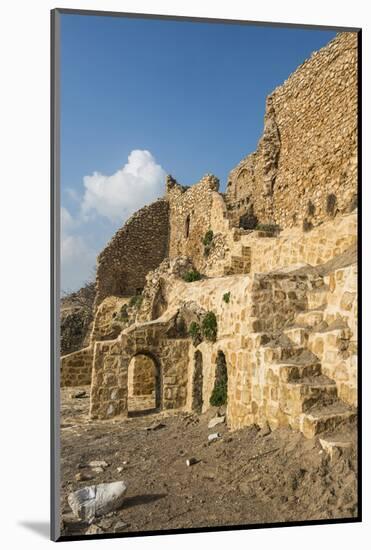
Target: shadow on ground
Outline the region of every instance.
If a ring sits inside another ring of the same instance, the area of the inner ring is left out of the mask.
[[[45,538],[49,539],[50,537],[50,524],[49,522],[27,521],[21,521],[17,523],[21,526],[37,534],[43,538]]]

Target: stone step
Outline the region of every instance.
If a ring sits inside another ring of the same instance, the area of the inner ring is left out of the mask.
[[[248,258],[250,259],[251,257],[251,247],[242,245],[241,250],[242,255],[245,259]]]
[[[312,438],[321,433],[333,431],[340,426],[344,426],[348,425],[356,420],[357,416],[356,412],[339,400],[331,405],[315,407],[305,413],[302,414],[299,420],[299,428],[306,438]]]
[[[276,236],[274,231],[257,230],[255,231],[254,232],[254,236],[260,238],[272,238]]]
[[[296,322],[298,325],[302,325],[306,327],[310,327],[313,328],[320,324],[323,320],[324,316],[324,312],[321,310],[311,310],[299,313],[296,318]]]
[[[305,412],[316,404],[332,404],[337,398],[337,387],[335,381],[323,375],[304,377],[297,381],[293,381],[282,385],[281,390],[281,400],[283,409],[286,414],[296,415]]]
[[[311,310],[315,310],[322,307],[327,305],[327,288],[319,288],[321,289],[317,289],[309,290],[307,294],[308,304],[308,309]]]
[[[248,273],[250,272],[251,264],[250,259],[246,259],[245,257],[241,256],[232,256],[231,258],[231,262],[230,267],[234,270],[240,273]]]
[[[266,363],[276,363],[286,361],[290,363],[308,364],[318,361],[318,358],[313,353],[303,346],[287,345],[277,345],[268,343],[268,344],[262,347],[263,356]]]
[[[290,339],[290,341],[297,345],[302,346],[306,345],[308,341],[308,335],[309,337],[308,331],[306,328],[300,327],[291,327],[289,328],[284,330],[284,334]]]
[[[320,376],[322,371],[321,364],[317,359],[317,361],[313,361],[306,364],[302,364],[293,362],[283,362],[269,365],[269,369],[271,369],[273,373],[278,376],[280,381],[284,383],[297,382],[308,377],[313,377]]]

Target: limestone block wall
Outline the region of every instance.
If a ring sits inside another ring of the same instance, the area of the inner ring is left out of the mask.
[[[93,347],[90,346],[78,351],[61,357],[60,366],[61,367],[60,382],[61,387],[87,385],[91,383],[91,376],[93,356]]]
[[[314,54],[306,61],[280,86],[267,98],[264,131],[256,152],[244,159],[229,175],[226,197],[231,219],[235,224],[243,214],[248,214],[263,223],[275,222],[282,227],[302,226],[304,221],[315,226],[322,221],[353,208],[356,201],[357,181],[357,33],[347,32],[339,34],[326,46]]]
[[[276,238],[257,238],[254,232],[241,239],[240,243],[251,248],[251,272],[257,273],[269,271],[302,263],[306,263],[315,266],[323,263],[343,253],[357,242],[357,211],[326,222],[308,232],[303,232],[300,228],[285,230]]]
[[[185,339],[168,339],[164,331],[166,327],[159,323],[147,323],[129,329],[121,334],[118,339],[105,342],[99,342],[95,343],[93,366],[90,408],[90,414],[92,418],[106,419],[119,415],[128,415],[128,375],[129,363],[136,354],[147,354],[155,361],[158,370],[157,375],[159,387],[159,408],[167,410],[172,409],[183,409],[186,403],[188,372],[188,359],[189,341]]]
[[[91,341],[92,343],[98,340],[106,340],[114,338],[117,335],[113,325],[115,318],[119,313],[122,306],[129,303],[129,298],[121,297],[111,296],[104,299],[97,309],[94,319],[93,327],[91,335]]]
[[[113,237],[104,250],[98,256],[97,262],[96,291],[96,307],[108,296],[127,296],[134,295],[144,287],[146,274],[151,270],[156,268],[167,255],[168,251],[169,229],[169,217],[168,200],[161,199],[137,211]]]
[[[310,334],[308,345],[313,352],[320,358],[324,373],[336,382],[339,397],[350,405],[357,406],[357,366],[358,362],[357,343],[357,265],[353,265],[333,271],[324,277],[327,288],[326,297],[326,306],[324,312],[324,319],[328,325],[327,329]]]
[[[307,308],[307,292],[315,285],[324,285],[323,281],[316,275],[278,274],[239,275],[188,283],[178,281],[169,297],[169,308],[176,302],[187,302],[191,299],[206,311],[213,311],[217,317],[218,331],[216,343],[204,341],[196,347],[191,345],[189,349],[188,362],[188,384],[186,409],[192,410],[192,389],[194,381],[195,352],[200,351],[202,355],[202,393],[203,401],[202,412],[209,408],[209,401],[214,384],[217,355],[219,350],[225,354],[228,374],[228,422],[231,428],[235,429],[252,423],[259,415],[264,416],[263,402],[257,406],[253,405],[254,397],[267,384],[260,370],[259,356],[260,342],[255,342],[256,337],[255,331],[279,332],[294,323],[296,315]],[[223,295],[229,293],[228,303],[223,299]]]
[[[183,187],[174,181],[171,185],[168,184],[167,192],[170,208],[170,233],[169,256],[171,258],[178,256],[187,256],[192,259],[193,264],[198,270],[202,271],[207,261],[204,251],[204,246],[202,242],[204,235],[209,229],[213,229],[213,224],[217,218],[223,219],[223,208],[221,196],[218,205],[219,203],[218,217],[212,207],[217,205],[215,196],[218,196],[219,181],[215,176],[207,175],[196,184],[188,188]]]

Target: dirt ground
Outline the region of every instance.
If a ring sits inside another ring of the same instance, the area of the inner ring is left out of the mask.
[[[72,397],[79,389],[89,391],[89,387],[63,389],[61,403],[61,491],[62,535],[79,535],[93,532],[104,533],[163,530],[235,525],[353,517],[357,515],[357,482],[356,461],[353,453],[330,460],[317,439],[307,440],[300,434],[287,429],[280,429],[273,432],[252,427],[229,433],[224,423],[208,430],[208,421],[218,413],[215,408],[200,416],[187,413],[162,414],[110,421],[90,421],[87,416],[90,399]],[[123,480],[129,486],[122,509],[94,521],[91,527],[73,517],[67,501],[69,493],[86,485]],[[106,461],[109,465],[100,472],[93,472],[88,463],[94,460]],[[208,443],[208,434],[218,432],[222,435],[217,442]],[[90,474],[93,479],[78,481],[75,477]],[[197,458],[197,463],[191,466],[185,465],[188,458]]]

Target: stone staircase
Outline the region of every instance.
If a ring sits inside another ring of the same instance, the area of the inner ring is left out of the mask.
[[[231,256],[229,265],[225,266],[224,267],[223,275],[226,276],[242,274],[246,274],[250,273],[251,269],[251,248],[246,246],[241,246],[240,254],[236,254]]]
[[[283,329],[280,335],[274,337],[260,333],[260,358],[265,367],[269,390],[268,423],[274,428],[285,423],[295,430],[301,431],[308,439],[322,434],[321,444],[327,452],[333,451],[335,447],[347,448],[351,446],[350,436],[338,436],[345,431],[352,433],[351,427],[356,421],[357,416],[356,409],[339,399],[336,382],[324,374],[321,360],[310,349],[309,342],[311,335],[317,331],[327,330],[324,319],[327,287],[323,286],[308,291],[308,310],[298,313],[293,325]],[[338,342],[344,330],[343,328],[335,328],[327,332],[333,334],[334,342]]]
[[[306,330],[302,328],[296,328],[283,331],[288,341],[291,337],[293,341],[276,344],[267,344],[261,347],[266,367],[274,378],[277,388],[276,392],[271,393],[271,397],[278,402],[281,410],[287,417],[287,422],[293,429],[301,431],[308,439],[324,432],[330,432],[345,423],[353,422],[356,418],[356,411],[338,398],[336,382],[322,373],[322,365],[318,358],[305,347],[306,335]],[[279,420],[273,417],[268,419],[270,424],[278,428]]]

